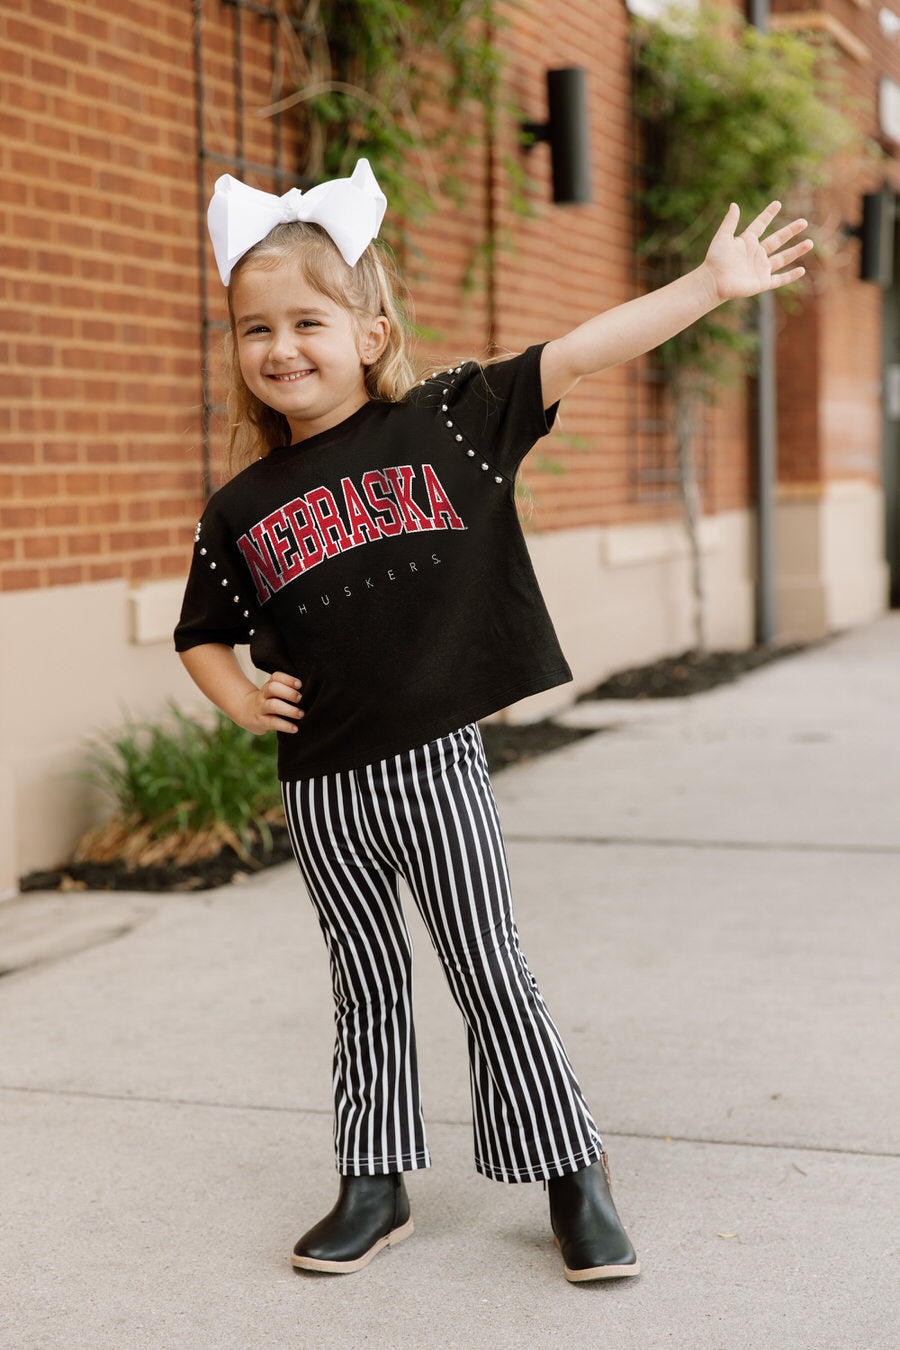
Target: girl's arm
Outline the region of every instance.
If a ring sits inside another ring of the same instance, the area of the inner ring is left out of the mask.
[[[811,239],[783,248],[807,227],[807,222],[799,218],[763,240],[761,236],[780,210],[780,202],[772,202],[739,236],[735,236],[740,214],[737,204],[732,204],[711,243],[705,259],[699,267],[666,286],[596,316],[559,339],[549,342],[541,354],[541,377],[544,406],[548,408],[572,388],[582,376],[625,362],[660,345],[729,299],[756,295],[800,279],[806,268],[788,267],[814,246]]]
[[[245,675],[232,648],[223,644],[208,643],[196,646],[181,653],[181,659],[192,679],[207,697],[238,725],[255,734],[273,731],[296,732],[304,713],[297,706],[300,700],[301,681],[288,674],[276,672],[259,688]]]

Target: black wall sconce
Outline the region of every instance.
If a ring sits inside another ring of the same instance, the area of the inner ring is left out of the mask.
[[[587,204],[592,201],[588,120],[587,75],[583,68],[571,67],[547,71],[548,119],[545,124],[527,123],[522,126],[527,150],[538,142],[546,141],[550,143],[553,181],[553,203],[558,204]]]
[[[861,242],[860,267],[859,278],[864,281],[872,282],[883,287],[889,287],[893,282],[896,245],[897,196],[892,189],[885,187],[877,192],[864,194],[862,223],[857,227],[844,226],[845,237],[858,238]]]

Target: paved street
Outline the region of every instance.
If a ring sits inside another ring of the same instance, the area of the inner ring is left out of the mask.
[[[549,1231],[542,1188],[493,1185],[473,1173],[463,1030],[416,916],[418,1038],[434,1168],[409,1179],[416,1234],[353,1277],[308,1276],[291,1270],[288,1255],[297,1236],[334,1202],[330,1139],[331,996],[322,941],[293,866],[274,868],[239,885],[197,895],[29,895],[0,904],[0,1149],[2,1153],[0,1349],[5,1350],[587,1350],[895,1350],[900,1343],[900,996],[900,614],[688,701],[579,704],[568,717],[602,730],[577,744],[496,777],[523,945],[565,1039],[609,1148],[616,1198],[643,1264],[640,1279],[568,1286]]]

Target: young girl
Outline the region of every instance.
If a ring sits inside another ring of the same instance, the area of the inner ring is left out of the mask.
[[[349,1273],[413,1231],[403,1172],[428,1166],[411,1010],[411,948],[397,889],[402,876],[412,891],[467,1027],[477,1171],[500,1182],[548,1182],[551,1224],[569,1281],[637,1275],[638,1262],[611,1200],[603,1146],[561,1042],[517,942],[502,839],[476,722],[517,700],[571,679],[535,580],[515,509],[514,478],[525,452],[553,426],[558,402],[580,379],[652,348],[729,298],[765,292],[801,277],[802,219],[762,237],[780,208],[773,202],[737,237],[738,207],[731,205],[700,267],[667,287],[593,318],[560,338],[484,368],[471,361],[413,383],[389,265],[375,242],[386,203],[365,160],[350,178],[276,198],[222,177],[210,207],[210,229],[229,304],[234,357],[233,440],[253,461],[211,498],[200,523],[175,646],[199,688],[238,724],[257,734],[277,732],[284,805],[293,846],[329,950],[335,1001],[334,1132],[340,1191],[334,1209],[298,1241],[292,1260],[300,1269]],[[260,688],[244,675],[233,651],[243,642],[267,678]]]

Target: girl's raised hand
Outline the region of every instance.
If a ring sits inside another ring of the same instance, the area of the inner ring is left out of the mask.
[[[780,210],[781,202],[773,201],[740,234],[736,233],[740,217],[739,206],[732,204],[711,242],[703,266],[708,270],[718,301],[750,297],[792,283],[804,275],[806,268],[791,266],[814,246],[808,238],[785,249],[787,244],[806,229],[808,222],[802,218],[782,227],[766,238],[762,237]]]

